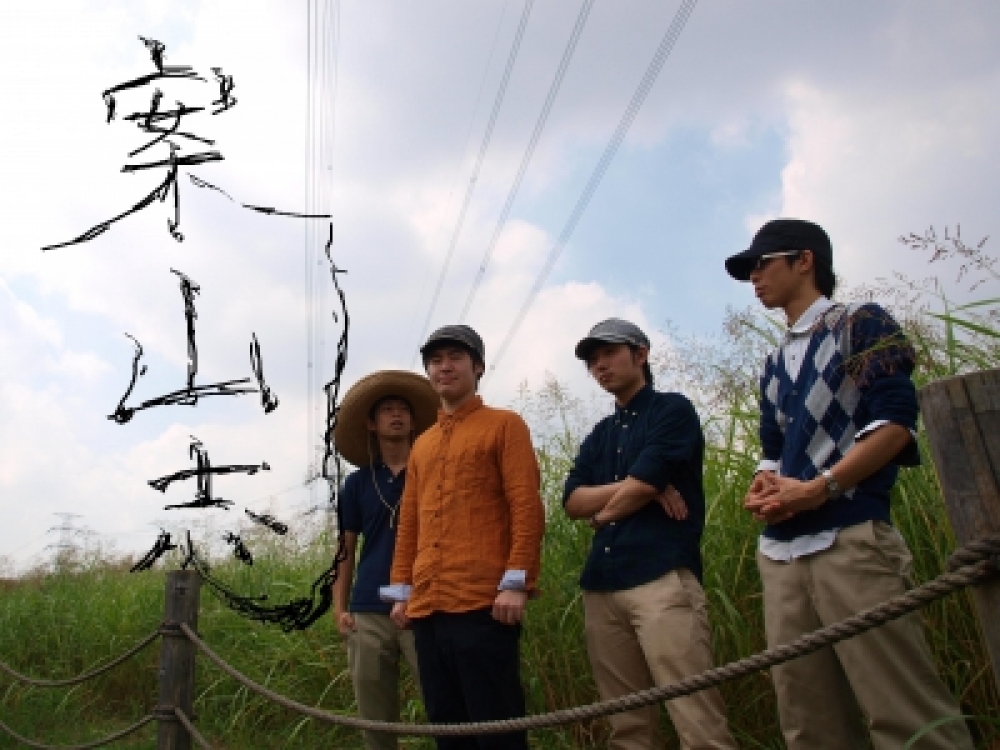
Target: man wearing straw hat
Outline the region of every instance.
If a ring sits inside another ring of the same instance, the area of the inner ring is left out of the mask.
[[[342,457],[360,469],[348,476],[338,499],[345,558],[339,562],[334,590],[334,613],[339,632],[347,639],[349,666],[360,717],[392,722],[399,720],[399,657],[403,654],[416,678],[417,665],[412,632],[399,630],[389,618],[390,606],[379,599],[378,588],[388,582],[407,461],[415,438],[436,419],[437,397],[426,378],[410,372],[389,370],[372,373],[358,381],[343,398],[334,435],[335,446]],[[364,732],[366,750],[394,750],[398,745],[396,735],[380,732]],[[355,576],[355,556],[358,537],[364,538]]]
[[[420,350],[429,379],[441,402],[437,421],[415,444],[408,467],[409,475],[402,502],[399,533],[390,577],[393,584],[382,590],[384,598],[396,601],[391,615],[400,627],[413,626],[423,695],[429,719],[436,724],[512,718],[525,714],[525,704],[519,669],[519,637],[526,601],[537,585],[544,520],[539,469],[526,423],[515,413],[486,406],[476,392],[484,367],[484,345],[477,332],[465,325],[451,325],[434,331]],[[486,735],[436,738],[439,750],[528,750],[525,731]]]

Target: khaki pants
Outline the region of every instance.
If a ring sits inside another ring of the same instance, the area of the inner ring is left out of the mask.
[[[610,592],[584,592],[587,647],[596,683],[602,699],[610,699],[656,686],[663,686],[713,667],[704,592],[694,575],[686,569],[674,570],[654,581],[626,590]],[[667,702],[666,707],[684,748],[691,750],[706,748],[736,749],[737,745],[728,730],[724,704],[718,691],[713,688]],[[609,747],[618,750],[647,750],[664,747],[658,724],[658,705],[610,716],[612,735]]]
[[[354,613],[356,630],[348,636],[348,661],[359,714],[362,718],[394,722],[399,720],[400,712],[399,700],[400,654],[407,660],[415,680],[418,676],[416,655],[412,631],[398,629],[388,616],[375,613]],[[365,731],[364,736],[366,750],[397,750],[397,734]]]
[[[875,750],[898,750],[922,727],[940,717],[961,714],[957,704],[938,677],[918,616],[915,612],[857,637],[772,668],[783,734],[789,750],[815,750],[866,747],[864,713]],[[832,548],[788,562],[775,562],[757,553],[763,583],[766,631],[769,647],[785,644],[803,634],[834,623],[906,591],[910,586],[911,555],[899,532],[884,522],[866,522],[840,531]],[[972,750],[973,745],[963,720],[945,724],[917,742],[914,750]]]

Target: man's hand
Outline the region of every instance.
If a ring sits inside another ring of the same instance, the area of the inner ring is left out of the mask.
[[[356,630],[356,623],[353,615],[349,612],[344,611],[336,614],[336,621],[338,630],[341,635],[345,637]]]
[[[801,512],[819,507],[827,500],[827,490],[825,480],[821,477],[808,481],[804,481],[788,477],[781,477],[771,472],[761,472],[755,478],[745,499],[744,506],[756,520],[772,525],[789,519]]]
[[[401,629],[408,629],[410,626],[410,620],[407,615],[407,602],[396,602],[393,606],[390,615],[390,619]]]
[[[506,590],[499,593],[494,602],[492,609],[492,617],[499,622],[509,625],[515,625],[521,621],[528,596],[526,592],[522,591]]]
[[[677,490],[672,485],[668,485],[663,492],[657,495],[656,499],[669,517],[676,520],[685,520],[688,516],[688,510],[683,498]]]

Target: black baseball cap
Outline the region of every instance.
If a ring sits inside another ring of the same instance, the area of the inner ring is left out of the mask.
[[[444,326],[432,332],[423,346],[418,350],[425,359],[431,351],[439,346],[450,343],[459,345],[469,350],[471,354],[481,362],[485,364],[485,347],[481,338],[475,330],[468,326],[459,324]]]
[[[771,253],[810,249],[813,253],[817,267],[824,267],[832,269],[832,247],[829,237],[823,228],[812,222],[798,219],[782,218],[767,222],[755,235],[749,248],[728,258],[725,262],[726,269],[732,277],[739,281],[749,281],[750,275],[760,257]]]
[[[600,344],[609,343],[619,343],[650,348],[650,341],[643,331],[633,323],[619,318],[611,318],[600,322],[592,327],[587,337],[581,340],[575,347],[575,356],[582,360],[587,361],[594,348]]]

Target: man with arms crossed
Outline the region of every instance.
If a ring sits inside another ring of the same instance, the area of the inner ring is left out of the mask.
[[[395,601],[391,617],[401,627],[413,626],[423,695],[429,720],[435,723],[481,721],[522,716],[526,710],[519,672],[519,635],[526,601],[537,585],[544,514],[540,493],[540,474],[527,426],[516,413],[487,407],[475,392],[485,367],[483,342],[469,326],[452,325],[433,332],[421,350],[426,371],[441,403],[437,422],[417,441],[411,454],[389,587],[383,589],[383,598]],[[527,750],[526,732],[436,739],[439,750]]]
[[[914,354],[894,319],[877,304],[844,306],[830,301],[835,285],[830,238],[820,226],[803,220],[779,219],[764,224],[748,249],[726,260],[727,272],[739,281],[750,281],[765,308],[783,310],[789,328],[782,345],[767,358],[762,376],[760,434],[764,454],[745,500],[745,507],[765,525],[757,556],[764,588],[765,622],[769,646],[781,645],[901,594],[910,586],[911,554],[890,520],[890,492],[901,466],[920,463],[914,436],[918,409],[913,382]],[[943,717],[960,715],[960,710],[937,675],[917,614],[911,614],[829,648],[778,666],[772,670],[783,734],[789,750],[867,747],[866,724],[876,750],[899,749],[923,726]],[[963,721],[944,723],[919,740],[918,748],[971,750],[972,742]]]
[[[631,322],[613,318],[597,324],[574,350],[601,387],[615,397],[615,413],[599,422],[582,443],[564,488],[564,506],[571,519],[589,519],[596,532],[580,581],[583,590],[588,653],[600,695],[605,700],[679,680],[713,667],[705,597],[700,582],[702,572],[700,542],[706,512],[702,482],[704,440],[699,420],[691,402],[681,394],[654,392],[652,373],[648,363],[650,340]],[[723,701],[715,688],[668,702],[666,706],[684,749],[737,748],[728,730]],[[656,704],[645,708],[611,716],[612,736],[609,747],[618,750],[646,750],[663,747]]]
[[[399,720],[399,658],[403,654],[416,677],[417,663],[411,631],[400,631],[389,618],[390,606],[379,599],[378,588],[388,583],[397,526],[398,509],[405,478],[405,468],[414,439],[436,419],[437,397],[426,378],[406,371],[379,371],[359,380],[343,398],[333,439],[338,452],[359,470],[348,476],[339,497],[344,559],[339,563],[334,588],[334,614],[339,632],[347,640],[349,667],[360,717],[392,722]],[[397,736],[386,732],[364,732],[366,750],[396,750]],[[359,535],[363,541],[355,578],[355,557]]]

